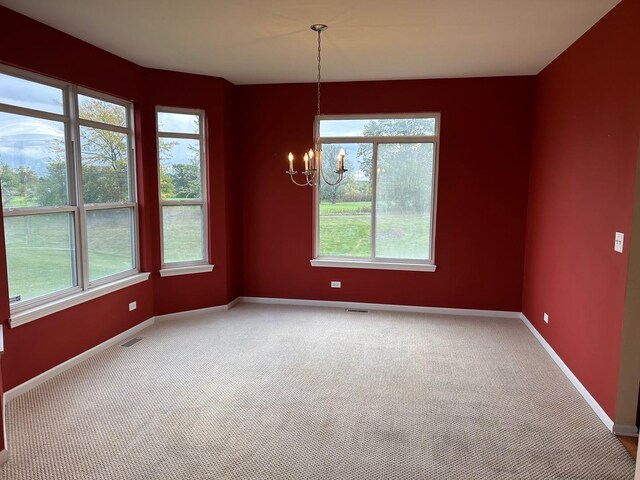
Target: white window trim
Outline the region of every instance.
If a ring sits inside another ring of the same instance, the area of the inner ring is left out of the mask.
[[[157,106],[155,111],[156,131],[156,141],[158,165],[158,199],[160,207],[160,243],[161,263],[160,276],[164,277],[193,274],[211,272],[215,266],[209,261],[209,229],[208,206],[208,187],[206,137],[205,131],[206,123],[205,111],[201,109],[196,109],[161,106]],[[185,200],[171,201],[163,200],[161,195],[160,160],[160,138],[196,139],[200,142],[201,199],[195,200]],[[165,262],[164,254],[163,206],[200,206],[202,210],[202,237],[203,259],[198,261],[178,262]],[[200,133],[194,134],[160,131],[158,124],[158,112],[169,113],[179,113],[199,116]]]
[[[120,98],[83,88],[76,85],[12,67],[0,64],[0,73],[63,89],[63,114],[52,113],[6,104],[0,105],[1,111],[63,122],[65,126],[65,148],[67,156],[67,176],[69,183],[69,205],[40,207],[10,208],[3,210],[3,217],[61,213],[72,213],[74,218],[75,270],[73,279],[78,285],[10,305],[10,326],[15,326],[24,324],[50,314],[148,279],[149,273],[140,273],[139,228],[136,174],[135,138],[133,102]],[[81,194],[82,182],[79,130],[81,124],[126,133],[129,147],[129,178],[130,198],[128,202],[109,204],[85,205]],[[130,208],[133,212],[132,239],[132,269],[95,280],[90,282],[88,270],[88,241],[86,229],[86,211],[101,208]],[[127,128],[80,119],[78,109],[78,93],[123,106],[127,109]]]
[[[108,283],[99,285],[80,292],[69,295],[47,303],[38,305],[28,309],[17,312],[12,312],[10,316],[9,323],[12,328],[25,324],[38,319],[111,293],[148,280],[150,273],[139,273]]]
[[[203,265],[198,265],[178,267],[166,268],[160,270],[160,277],[166,277],[184,275],[202,273],[207,273],[213,271],[214,266],[209,264],[201,264]]]
[[[434,143],[434,159],[432,181],[432,204],[430,254],[428,261],[388,259],[377,257],[364,258],[334,257],[320,257],[319,252],[320,239],[319,216],[320,205],[319,198],[319,185],[315,185],[313,194],[314,210],[314,235],[313,258],[309,261],[312,267],[354,268],[359,269],[394,270],[431,272],[436,272],[435,255],[438,176],[439,166],[440,123],[440,113],[436,112],[429,113],[381,114],[323,115],[316,116],[314,128],[319,143],[372,143],[375,150],[378,143]],[[433,118],[436,120],[435,135],[431,136],[371,137],[367,136],[355,137],[319,137],[320,127],[320,120],[369,119]],[[375,247],[375,219],[372,219],[372,254]],[[372,206],[375,202],[375,174],[372,183]]]
[[[437,266],[433,264],[423,263],[396,262],[364,259],[354,260],[340,259],[323,257],[309,261],[313,267],[351,268],[362,269],[394,270],[432,272],[436,271]]]

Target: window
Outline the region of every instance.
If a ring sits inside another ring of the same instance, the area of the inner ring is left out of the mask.
[[[10,299],[12,314],[133,275],[138,272],[137,214],[133,144],[132,105],[128,102],[34,75],[28,75],[13,69],[3,69],[0,73],[0,166]]]
[[[212,270],[212,266],[208,265],[207,217],[207,208],[206,195],[207,191],[204,131],[204,112],[200,110],[193,110],[159,107],[157,111],[157,136],[159,167],[159,182],[161,213],[162,249],[162,276],[186,273],[198,273]]]
[[[326,266],[434,271],[434,246],[435,200],[439,122],[439,114],[365,117],[360,116],[318,117],[318,124],[324,169],[328,176],[335,170],[338,152],[343,148],[346,153],[345,166],[348,170],[339,186],[330,186],[320,182],[317,192],[316,240],[314,266]]]

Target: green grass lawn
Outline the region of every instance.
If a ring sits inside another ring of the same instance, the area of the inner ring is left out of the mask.
[[[370,202],[345,202],[335,204],[321,203],[319,219],[320,225],[320,256],[344,256],[369,258],[371,254],[371,213],[364,211],[363,207],[370,206]],[[429,252],[429,233],[430,223],[428,217],[417,215],[403,215],[379,213],[377,217],[376,256],[383,258],[393,258],[426,259]]]
[[[334,204],[330,203],[320,203],[320,215],[335,215],[371,213],[371,201],[364,201],[362,202],[339,202]]]
[[[72,215],[64,213],[19,217],[8,217],[4,218],[10,297],[19,295],[23,301],[72,287],[78,283],[73,277],[75,258],[72,249]],[[130,212],[126,209],[92,211],[88,213],[89,278],[93,281],[131,269],[133,264],[130,236]],[[199,207],[185,207],[199,210],[175,210],[165,217],[164,226],[168,241],[165,242],[165,261],[182,261],[202,258],[201,228]]]
[[[72,287],[74,283],[72,276],[72,258],[70,250],[70,236],[69,215],[64,213],[43,216],[19,217],[5,217],[4,221],[10,297],[19,295],[23,300],[32,298],[66,288]]]
[[[20,295],[23,301],[74,286],[74,256],[72,249],[72,236],[71,215],[63,213],[23,217],[4,217],[10,296]],[[320,256],[344,256],[369,258],[371,254],[371,202],[345,202],[333,204],[320,204]],[[125,209],[105,211],[93,211],[89,213],[88,236],[90,280],[95,280],[124,271],[132,269],[129,212]],[[377,220],[377,257],[390,258],[424,258],[429,249],[429,219],[418,216],[379,214]],[[199,207],[180,207],[165,213],[164,222],[165,236],[165,262],[202,259],[201,229]]]
[[[77,282],[73,277],[75,259],[71,246],[73,237],[71,215],[66,213],[4,218],[10,297],[19,295],[23,301],[74,286]],[[129,211],[125,209],[89,212],[88,233],[89,265],[89,276],[92,281],[127,270],[132,269],[132,260],[130,234]]]
[[[181,262],[202,260],[203,256],[202,247],[202,227],[201,210],[199,206],[172,206],[163,208],[164,251],[163,253],[165,263],[172,262]]]

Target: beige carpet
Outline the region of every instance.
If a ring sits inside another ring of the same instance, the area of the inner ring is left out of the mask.
[[[143,340],[130,347],[115,346],[7,404],[7,422],[11,459],[0,471],[0,479],[23,480],[96,479],[399,479],[633,479],[634,462],[617,440],[610,434],[532,336],[518,320],[384,313],[350,313],[335,309],[241,305],[230,311],[204,317],[160,323],[136,335]]]

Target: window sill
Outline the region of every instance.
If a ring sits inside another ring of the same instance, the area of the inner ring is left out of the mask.
[[[130,286],[146,281],[150,275],[149,273],[138,273],[120,280],[97,286],[76,294],[25,310],[10,314],[9,324],[13,328],[74,306]]]
[[[181,267],[173,267],[165,268],[160,270],[160,277],[166,277],[191,274],[204,273],[211,272],[215,266],[206,264],[208,265],[197,265]]]
[[[353,260],[331,259],[312,259],[310,262],[313,267],[355,268],[360,269],[393,270],[435,272],[437,267],[432,264],[416,263],[391,262],[367,260]]]

